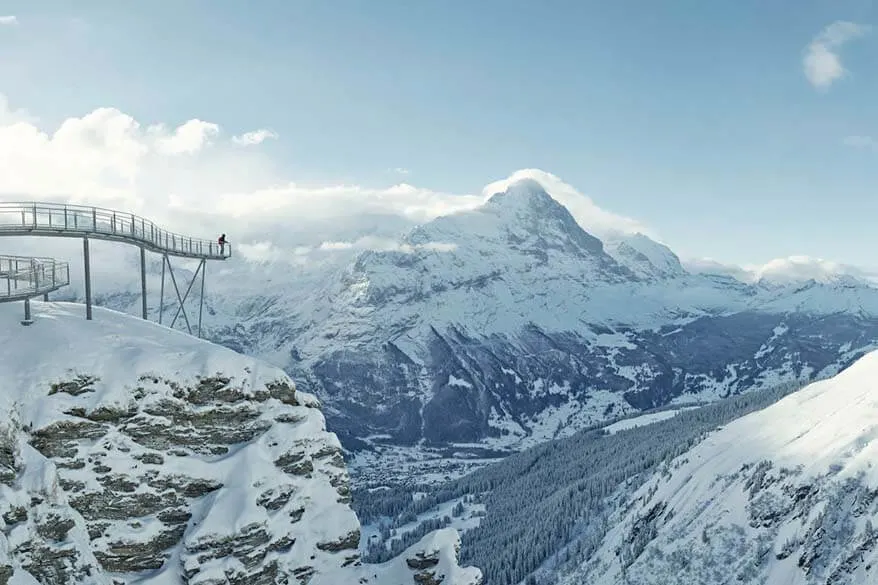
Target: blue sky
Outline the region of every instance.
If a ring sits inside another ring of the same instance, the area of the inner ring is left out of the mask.
[[[683,256],[707,256],[732,263],[761,263],[775,257],[800,254],[877,267],[872,251],[878,249],[878,149],[867,140],[878,135],[878,30],[829,47],[848,72],[825,87],[815,87],[805,75],[802,62],[809,44],[834,21],[878,25],[878,11],[871,0],[814,0],[707,2],[700,0],[591,2],[462,0],[414,2],[400,0],[260,1],[157,0],[147,3],[4,0],[0,14],[15,15],[19,24],[0,29],[0,90],[13,105],[33,112],[47,128],[102,106],[114,106],[139,120],[177,124],[192,118],[214,121],[233,132],[269,127],[280,136],[263,147],[284,174],[298,181],[338,181],[380,187],[402,179],[388,169],[407,168],[406,183],[443,192],[472,193],[520,168],[538,168],[554,173],[611,211],[643,221]]]

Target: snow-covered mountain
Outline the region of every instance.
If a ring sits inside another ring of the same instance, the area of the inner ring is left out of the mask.
[[[350,446],[356,438],[383,437],[396,444],[412,444],[424,439],[435,444],[474,443],[495,447],[522,446],[614,416],[675,401],[700,401],[787,379],[833,374],[878,342],[878,291],[865,282],[837,281],[765,286],[745,283],[724,275],[688,273],[670,249],[642,235],[611,237],[605,243],[584,231],[564,208],[533,181],[522,181],[489,199],[483,207],[440,218],[412,230],[402,238],[406,250],[364,252],[298,307],[286,322],[283,334],[266,337],[255,332],[279,331],[276,317],[263,315],[214,332],[216,338],[243,344],[244,351],[275,356],[300,384],[325,399],[331,423]]]
[[[609,234],[600,239],[585,231],[565,208],[535,180],[521,180],[491,197],[481,207],[448,215],[412,228],[401,221],[373,231],[385,239],[395,230],[402,230],[393,243],[363,243],[369,233],[340,224],[337,237],[328,225],[318,226],[326,255],[310,256],[308,263],[268,245],[249,252],[265,258],[259,262],[235,260],[210,270],[205,322],[209,339],[283,368],[302,390],[316,394],[324,404],[329,426],[351,450],[375,449],[368,465],[391,461],[386,449],[398,447],[515,450],[611,418],[666,404],[701,402],[783,381],[830,376],[878,345],[878,288],[851,272],[832,278],[834,268],[824,263],[812,269],[776,267],[759,278],[741,280],[725,269],[687,270],[669,248],[641,234]],[[139,287],[96,283],[100,303],[134,313],[139,310]],[[159,281],[153,279],[150,295],[155,300]]]
[[[139,583],[159,585],[308,583],[330,585],[342,583],[479,585],[480,571],[457,566],[458,536],[452,529],[429,534],[399,557],[382,565],[363,565],[359,559],[360,526],[350,503],[350,482],[337,437],[327,431],[316,398],[297,389],[281,370],[237,353],[145,321],[103,309],[96,310],[93,322],[84,320],[82,306],[63,303],[34,303],[35,322],[27,327],[20,325],[20,306],[0,305],[0,381],[0,584],[43,585]]]
[[[878,448],[878,352],[870,353],[834,378],[813,384],[765,409],[733,421],[678,458],[643,485],[608,525],[610,529],[598,551],[561,583],[687,585],[693,583],[715,583],[815,585],[828,583],[865,584],[877,582],[878,534],[873,526],[878,519],[878,476],[874,463]]]

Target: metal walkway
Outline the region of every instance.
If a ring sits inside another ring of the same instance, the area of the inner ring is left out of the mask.
[[[193,238],[163,230],[148,220],[130,213],[96,207],[34,202],[0,202],[0,236],[22,235],[27,236],[80,237],[121,242],[140,246],[150,251],[171,256],[210,260],[224,260],[231,257],[231,248],[228,244],[221,249],[216,241]]]
[[[23,300],[25,304],[25,317],[22,324],[31,324],[30,299],[42,295],[48,300],[48,294],[57,290],[69,284],[69,268],[68,263],[49,258],[12,256],[0,255],[0,302],[9,302]]]
[[[227,243],[221,246],[217,241],[193,238],[161,229],[149,220],[130,213],[97,207],[39,202],[0,202],[0,236],[63,237],[83,239],[83,254],[85,278],[86,318],[92,320],[92,303],[89,240],[104,240],[129,244],[140,247],[141,276],[142,317],[147,320],[146,268],[145,251],[161,254],[163,258],[159,322],[163,320],[166,267],[179,303],[171,324],[173,328],[181,313],[189,333],[194,331],[184,304],[197,278],[201,275],[201,290],[197,326],[197,332],[200,337],[206,264],[207,260],[225,260],[231,257],[231,246]],[[47,297],[48,293],[69,283],[69,269],[66,264],[49,259],[34,259],[36,281],[26,285],[23,277],[6,277],[9,292],[6,296],[0,290],[0,302],[25,299],[27,314],[29,307],[28,299],[41,294]],[[170,256],[199,260],[198,267],[182,296],[170,262]],[[63,267],[66,282],[50,290],[25,290],[30,285],[48,286],[39,280],[47,275],[41,267]],[[21,267],[31,258],[9,257]],[[12,293],[19,283],[23,284],[17,297],[12,298]]]

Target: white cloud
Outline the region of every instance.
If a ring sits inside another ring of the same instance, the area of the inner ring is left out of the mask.
[[[414,245],[387,238],[364,237],[355,241],[345,242],[334,241],[321,243],[317,249],[323,251],[356,250],[395,251],[406,253],[412,253],[419,250],[429,250],[439,252],[448,252],[456,250],[456,245],[452,243],[436,242],[431,242]]]
[[[414,225],[445,215],[478,207],[505,182],[495,182],[481,193],[448,193],[419,187],[403,182],[378,188],[351,184],[300,184],[285,176],[258,146],[238,148],[241,138],[225,137],[219,124],[195,119],[176,126],[140,121],[114,108],[100,108],[82,116],[68,118],[55,128],[43,126],[25,110],[14,110],[0,94],[0,200],[42,200],[100,205],[141,214],[169,229],[211,239],[225,231],[240,256],[258,262],[321,257],[344,250],[385,250],[412,251],[417,248],[399,242],[399,237]],[[515,172],[506,182],[527,176],[540,181],[554,197],[567,206],[585,228],[599,235],[609,230],[646,231],[639,222],[607,212],[553,175],[535,169]],[[421,246],[441,252],[453,249],[449,243],[433,242]]]
[[[684,269],[693,274],[706,274],[728,276],[732,277],[743,282],[755,282],[755,275],[753,270],[748,270],[737,265],[720,262],[710,258],[686,258],[688,259],[680,259]]]
[[[227,192],[219,196],[216,205],[216,212],[234,218],[255,218],[268,216],[281,217],[285,216],[299,220],[323,219],[339,215],[390,214],[402,216],[416,222],[428,221],[438,216],[475,207],[482,203],[483,198],[479,196],[442,193],[415,187],[404,183],[384,188],[374,188],[341,184],[321,186],[308,186],[295,183],[286,183],[245,192]]]
[[[275,132],[267,129],[258,129],[232,138],[232,141],[236,144],[243,146],[249,146],[261,144],[263,142],[268,139],[277,139],[279,135]]]
[[[175,155],[196,153],[210,143],[211,139],[219,134],[219,125],[194,119],[186,122],[168,134],[164,126],[158,125],[149,128],[150,133],[160,135],[155,141],[161,154]]]
[[[401,175],[408,175],[412,173],[409,169],[402,167],[395,167],[397,168],[390,169],[393,173]]]
[[[868,280],[873,277],[869,273],[857,267],[819,258],[799,255],[785,258],[774,259],[761,266],[755,267],[744,267],[753,274],[756,281],[782,284],[812,280],[823,283],[831,282],[849,278]]]
[[[699,258],[682,260],[685,270],[695,274],[709,274],[731,276],[742,282],[778,285],[800,284],[812,280],[821,283],[830,283],[853,279],[862,282],[878,282],[878,275],[862,268],[829,260],[802,255],[794,255],[789,257],[773,259],[763,264],[738,265],[722,263],[709,258]]]
[[[0,94],[0,127],[11,125],[18,122],[24,122],[34,124],[38,121],[35,117],[31,116],[28,112],[22,109],[13,109],[5,95]]]
[[[523,169],[514,173],[508,178],[493,182],[483,189],[484,198],[503,191],[513,182],[524,179],[534,179],[557,201],[567,208],[583,229],[599,237],[603,237],[617,233],[640,233],[656,238],[649,228],[637,220],[613,213],[597,206],[592,199],[582,193],[553,174],[537,169]]]
[[[809,82],[819,89],[826,89],[837,80],[845,76],[847,72],[841,62],[839,51],[842,46],[849,41],[863,36],[869,32],[870,27],[846,21],[836,21],[828,26],[816,36],[806,49],[803,61],[804,72]]]
[[[17,17],[13,15],[9,15],[7,16],[0,16],[0,26],[13,26],[19,24]]]

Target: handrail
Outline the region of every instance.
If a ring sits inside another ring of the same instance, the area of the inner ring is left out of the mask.
[[[231,246],[227,243],[221,247],[217,241],[193,238],[162,229],[150,221],[134,214],[100,207],[40,202],[0,202],[0,235],[51,235],[76,237],[90,235],[100,239],[110,239],[140,245],[160,253],[184,257],[223,260],[231,257]]]
[[[68,263],[49,258],[0,255],[0,302],[16,301],[29,298],[54,291],[69,284],[69,267]]]

